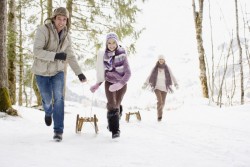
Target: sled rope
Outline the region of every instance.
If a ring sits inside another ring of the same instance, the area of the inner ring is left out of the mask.
[[[95,93],[93,93],[91,101],[91,105],[90,116],[92,115],[93,102],[94,94]]]
[[[90,118],[92,114],[92,108],[93,104],[94,92],[92,95],[91,102],[91,106],[89,116]],[[91,86],[89,82],[87,80],[86,84],[89,86]],[[84,114],[86,118],[88,114],[87,115],[87,111],[83,112],[86,114]]]
[[[86,124],[84,123],[89,123],[93,126],[91,127],[94,127],[96,135],[98,132],[98,128],[97,124],[98,120],[95,114],[93,115],[95,116],[91,117],[93,110],[93,103],[94,95],[93,93],[91,100],[91,107],[89,112],[89,108],[87,109],[88,111],[84,110],[84,113],[85,117],[80,117],[78,113],[76,119],[76,126],[75,131],[76,133],[80,133],[82,129],[82,127]],[[90,116],[88,117],[85,116],[88,115],[87,112],[89,113]],[[87,84],[89,85],[88,81]]]

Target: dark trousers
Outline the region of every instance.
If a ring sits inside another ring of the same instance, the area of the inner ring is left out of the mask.
[[[106,81],[105,84],[105,90],[107,101],[107,110],[110,111],[116,109],[120,109],[120,106],[125,93],[126,93],[127,87],[127,85],[125,85],[119,90],[114,92],[110,92],[109,90],[109,86],[113,84],[111,83]]]
[[[156,91],[154,91],[156,95],[157,99],[157,114],[158,118],[161,117],[162,117],[164,105],[165,105],[165,101],[167,93],[168,92],[161,91],[157,89],[154,90]]]

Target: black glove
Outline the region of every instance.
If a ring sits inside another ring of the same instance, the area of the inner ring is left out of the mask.
[[[56,53],[55,58],[55,59],[60,60],[66,60],[67,54],[63,52],[59,52],[61,53]]]
[[[79,74],[78,77],[80,81],[85,81],[86,79],[85,75],[83,74]]]

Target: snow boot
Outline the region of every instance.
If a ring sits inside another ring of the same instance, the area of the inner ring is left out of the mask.
[[[112,132],[112,139],[119,137],[120,137],[120,130],[119,130],[115,132]]]
[[[112,109],[114,110],[110,110],[107,114],[108,124],[108,128],[110,132],[111,130],[112,134],[112,138],[115,138],[120,136],[119,123],[119,109]]]
[[[62,139],[62,133],[56,133],[55,131],[53,138],[55,141],[60,142]]]

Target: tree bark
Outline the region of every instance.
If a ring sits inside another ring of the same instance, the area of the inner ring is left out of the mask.
[[[199,59],[200,77],[201,85],[202,89],[203,97],[208,98],[209,98],[208,88],[206,72],[205,55],[204,47],[203,46],[202,32],[202,28],[203,10],[203,4],[204,0],[199,0],[199,11],[197,12],[196,10],[195,1],[193,0],[193,10],[195,26],[196,34],[197,45],[198,49]]]
[[[210,37],[211,41],[212,57],[212,62],[211,77],[212,79],[211,80],[212,81],[207,83],[211,83],[210,89],[211,91],[210,97],[213,102],[214,102],[214,97],[212,96],[214,96],[215,80],[215,76],[214,69],[215,71],[214,64],[214,51],[213,36],[213,28],[212,24],[211,11],[210,4],[210,0],[208,1],[209,5],[209,19],[210,27],[211,35]],[[208,77],[209,75],[209,70],[208,72]],[[211,79],[207,79],[209,80]]]
[[[41,9],[41,14],[40,25],[42,25],[44,21],[44,13],[43,0],[40,0],[39,4]]]
[[[240,73],[240,81],[241,97],[240,95],[241,99],[241,104],[244,104],[244,76],[243,69],[242,54],[242,49],[240,41],[239,33],[239,29],[238,14],[238,9],[237,0],[235,0],[235,4],[236,16],[236,26],[237,42],[239,50],[239,57]]]
[[[52,11],[53,5],[52,0],[47,0],[47,16],[49,19],[52,15]],[[43,15],[43,14],[42,13],[42,15]]]
[[[42,99],[37,85],[35,76],[33,73],[32,78],[32,86],[35,94],[37,98],[37,107],[42,105]]]
[[[19,0],[19,15],[18,19],[19,23],[19,86],[18,101],[18,105],[21,106],[22,106],[23,102],[23,76],[24,78],[23,73],[24,66],[23,61],[23,54],[22,37],[22,18],[21,20],[22,16],[22,2],[23,1]]]
[[[8,36],[7,52],[8,58],[8,73],[9,87],[9,91],[12,105],[16,103],[16,40],[17,36],[16,27],[16,16],[15,12],[16,8],[15,0],[9,0],[8,25],[8,30],[7,28]]]
[[[0,98],[0,112],[5,112],[10,115],[18,115],[16,110],[13,109],[11,105],[11,102],[8,90],[8,84],[7,65],[6,44],[6,33],[7,15],[7,0],[0,0],[0,23]]]

